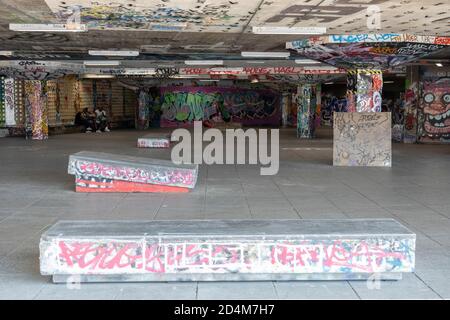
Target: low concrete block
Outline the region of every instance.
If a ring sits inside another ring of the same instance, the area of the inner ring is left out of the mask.
[[[101,190],[114,189],[118,192],[131,192],[129,191],[119,191],[119,189],[142,189],[141,184],[192,189],[196,184],[198,172],[198,165],[176,165],[170,161],[144,158],[97,152],[91,152],[83,151],[69,156],[68,173],[76,176],[76,186],[80,188],[92,188],[101,191]],[[151,191],[139,191],[142,192],[153,192]]]
[[[333,139],[333,166],[381,166],[390,167],[392,159],[391,112],[374,112],[368,113],[364,112],[334,112]]]
[[[170,146],[170,135],[165,137],[156,137],[148,135],[137,139],[138,140],[137,145],[140,148],[169,148]]]
[[[60,221],[42,235],[40,243],[40,269],[42,275],[52,275],[55,282],[62,282],[75,275],[79,281],[176,281],[277,280],[338,280],[365,279],[378,274],[381,279],[401,279],[401,272],[414,272],[416,235],[393,219],[354,219],[326,220],[221,220],[157,221]]]

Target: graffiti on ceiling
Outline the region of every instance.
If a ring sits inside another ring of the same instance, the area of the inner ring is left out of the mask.
[[[290,42],[286,43],[286,48],[313,59],[321,61],[340,68],[370,68],[385,69],[397,67],[443,49],[450,45],[450,37],[420,36],[405,34],[388,33],[386,34],[370,34],[336,35],[313,37],[308,39]]]

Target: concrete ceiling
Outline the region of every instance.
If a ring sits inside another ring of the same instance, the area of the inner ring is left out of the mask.
[[[327,27],[327,34],[364,33],[407,33],[438,35],[446,35],[449,29],[450,7],[447,0],[398,0],[394,1],[376,0],[118,0],[114,1],[66,0],[0,0],[0,50],[13,50],[27,54],[47,54],[72,55],[78,59],[90,49],[137,49],[150,54],[149,59],[177,59],[176,55],[181,54],[182,59],[191,56],[203,58],[216,54],[224,58],[238,58],[240,51],[265,51],[284,50],[286,42],[307,37],[295,35],[256,35],[251,32],[252,26],[282,26],[301,27],[322,26]],[[35,33],[11,32],[8,27],[9,23],[64,23],[76,8],[80,8],[81,22],[88,25],[89,33]],[[366,14],[369,5],[377,5],[381,10],[380,30],[368,29]],[[168,27],[184,29],[180,31],[150,31]]]

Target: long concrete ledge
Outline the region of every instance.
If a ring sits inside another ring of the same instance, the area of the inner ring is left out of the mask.
[[[154,135],[148,135],[138,138],[137,145],[140,148],[169,148],[170,146],[170,135],[166,136],[155,137]]]
[[[76,281],[207,281],[296,280],[357,280],[377,276],[381,279],[398,280],[403,272],[413,272],[415,263],[415,234],[393,219],[354,219],[336,220],[321,219],[317,220],[225,220],[153,221],[59,221],[42,235],[40,243],[40,269],[42,275],[52,275],[55,282]]]
[[[133,190],[146,188],[140,184],[148,184],[167,187],[194,188],[197,180],[198,170],[198,165],[178,165],[166,160],[159,160],[140,157],[136,157],[98,152],[94,152],[82,151],[69,156],[68,173],[76,176],[76,183],[78,187],[84,188],[88,189],[90,185],[102,187],[109,187],[112,189],[129,188]],[[126,182],[121,184],[116,182],[116,185],[111,186],[112,181],[121,181]],[[122,184],[126,184],[123,188]]]

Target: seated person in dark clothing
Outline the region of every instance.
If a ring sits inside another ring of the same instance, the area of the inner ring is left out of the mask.
[[[84,127],[86,133],[94,131],[96,131],[96,127],[95,114],[89,112],[88,108],[83,108],[83,110],[82,111],[77,113],[75,119],[75,125],[79,125]]]

